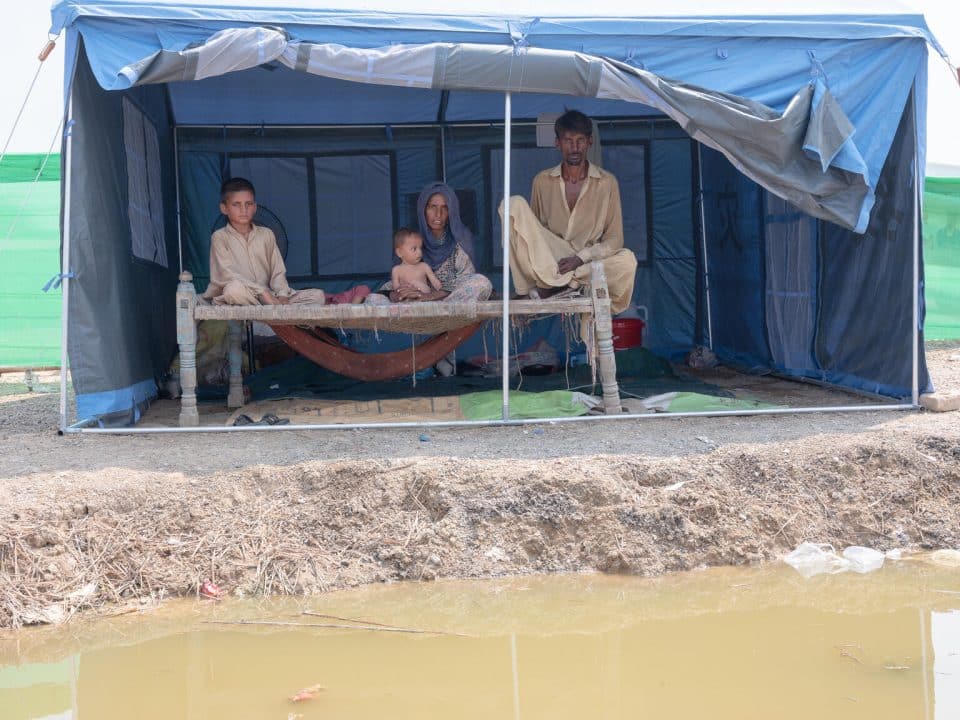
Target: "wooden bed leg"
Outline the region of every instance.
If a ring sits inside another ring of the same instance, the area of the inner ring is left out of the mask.
[[[180,427],[197,426],[199,422],[196,394],[197,379],[196,354],[197,329],[194,315],[197,299],[190,272],[185,271],[180,274],[176,297],[176,311],[177,339],[179,347],[181,392],[179,423]]]
[[[594,334],[597,351],[597,361],[602,390],[604,410],[606,414],[620,414],[622,410],[616,373],[616,362],[613,349],[611,308],[605,272],[601,261],[592,261],[591,266],[591,291],[594,310]]]
[[[228,356],[230,373],[229,378],[229,387],[227,403],[228,408],[235,408],[242,407],[244,403],[242,376],[242,340],[244,321],[228,321]]]

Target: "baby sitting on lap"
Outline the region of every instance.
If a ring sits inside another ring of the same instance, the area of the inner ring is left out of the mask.
[[[394,236],[393,242],[395,253],[402,262],[393,267],[391,275],[392,286],[396,289],[404,285],[412,286],[422,293],[429,293],[435,290],[441,290],[442,284],[428,264],[422,261],[423,253],[423,237],[416,231],[405,227],[398,230]]]

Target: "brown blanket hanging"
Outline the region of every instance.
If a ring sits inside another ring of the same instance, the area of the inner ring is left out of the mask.
[[[291,348],[324,368],[353,379],[367,381],[397,379],[434,365],[478,330],[482,323],[476,322],[463,327],[440,333],[409,349],[378,353],[363,353],[348,348],[331,336],[314,334],[307,329],[293,325],[270,325],[274,332]]]

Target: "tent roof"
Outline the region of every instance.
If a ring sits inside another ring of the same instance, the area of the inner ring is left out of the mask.
[[[659,8],[647,2],[641,11],[633,0],[602,0],[590,4],[587,16],[582,0],[552,0],[546,8],[543,0],[521,0],[511,3],[513,13],[480,10],[472,0],[297,0],[261,0],[257,2],[216,2],[192,0],[56,0],[52,7],[52,32],[56,33],[81,18],[143,19],[238,24],[323,25],[333,23],[368,28],[389,28],[400,31],[423,30],[452,30],[460,32],[504,32],[506,27],[526,29],[535,34],[552,27],[554,32],[622,35],[831,38],[923,37],[943,54],[921,14],[907,3],[894,0],[807,0],[801,9],[771,9],[769,1],[743,0],[713,3],[707,8],[702,0],[674,0]]]
[[[911,90],[919,107],[926,101],[926,43],[936,44],[921,14],[893,0],[810,0],[802,10],[768,10],[759,1],[729,2],[704,9],[702,1],[676,0],[665,9],[634,9],[632,0],[599,0],[586,11],[581,0],[555,0],[542,15],[543,3],[521,0],[510,16],[477,9],[473,0],[377,0],[376,5],[360,0],[273,0],[231,3],[190,0],[57,0],[52,9],[54,32],[67,27],[68,44],[82,39],[93,74],[104,89],[122,90],[144,82],[167,82],[173,119],[177,125],[308,124],[382,124],[495,121],[504,116],[496,90],[518,90],[514,117],[532,117],[559,104],[553,94],[577,95],[577,108],[595,116],[646,115],[645,104],[663,110],[657,102],[620,93],[616,81],[598,89],[587,76],[582,87],[568,88],[560,65],[551,65],[554,78],[537,85],[532,68],[554,52],[567,58],[575,78],[579,64],[597,69],[590,57],[717,93],[746,98],[776,113],[784,112],[803,87],[817,86],[816,106],[827,92],[843,117],[842,142],[822,162],[863,177],[873,190]],[[486,54],[456,68],[434,61],[454,47],[468,55],[480,46]],[[863,230],[871,203],[869,194],[855,225]],[[922,122],[917,128],[922,156],[925,137]],[[503,83],[488,82],[488,76],[505,78]]]

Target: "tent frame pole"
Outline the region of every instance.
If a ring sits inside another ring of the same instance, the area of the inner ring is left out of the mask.
[[[920,251],[921,246],[920,217],[922,198],[921,189],[923,178],[919,164],[920,157],[919,150],[919,122],[916,86],[912,92],[914,119],[914,172],[915,194],[913,220],[913,257],[912,280],[912,378],[911,399],[914,407],[919,407],[919,345],[920,319],[919,315]]]
[[[707,323],[707,347],[713,351],[712,314],[710,284],[709,260],[707,246],[707,231],[705,213],[705,198],[702,159],[702,143],[697,142],[698,188],[700,211],[701,237],[701,249],[703,260],[703,283],[705,299],[705,308]]]
[[[912,411],[916,409],[913,405],[904,403],[888,405],[854,405],[830,407],[814,407],[669,413],[636,413],[612,415],[588,415],[571,417],[500,420],[479,420],[377,423],[294,424],[274,426],[230,426],[218,425],[183,427],[133,427],[115,428],[85,427],[90,421],[81,421],[66,429],[67,433],[128,435],[208,432],[213,433],[228,432],[277,432],[311,430],[393,429],[402,428],[420,429],[434,427],[466,427],[553,425],[586,422],[675,420],[679,418],[708,417],[743,417],[765,415],[780,415],[817,414],[843,412]]]
[[[178,277],[183,271],[183,258],[182,235],[180,171],[179,160],[178,135],[179,127],[173,126],[173,142],[175,185],[175,206],[176,226],[178,250]]]
[[[61,342],[59,424],[61,434],[67,430],[67,406],[68,344],[69,295],[70,281],[70,260],[72,164],[73,100],[74,86],[71,82],[67,104],[67,115],[65,125],[63,168],[64,188],[61,275]]]
[[[512,95],[508,91],[504,97],[504,189],[502,221],[502,304],[503,309],[502,330],[501,376],[502,384],[502,420],[506,423],[509,419],[510,319],[509,307],[510,289],[510,266],[509,262],[511,217],[510,212],[510,191],[512,128]]]

